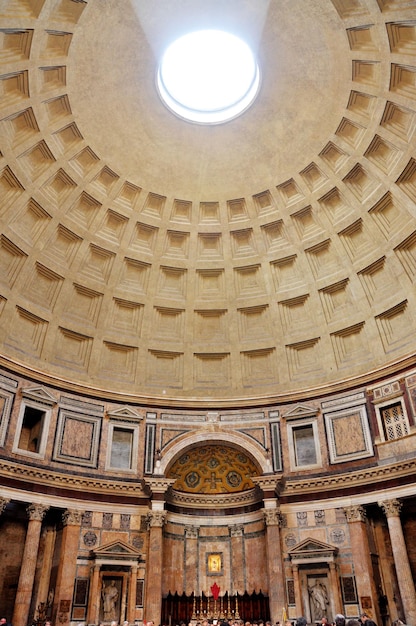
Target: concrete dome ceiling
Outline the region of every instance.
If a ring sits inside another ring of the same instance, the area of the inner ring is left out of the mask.
[[[1,4],[0,147],[0,355],[2,365],[43,380],[86,392],[146,402],[219,406],[273,401],[362,381],[397,370],[416,353],[414,277],[416,273],[416,2],[411,0],[274,0],[220,1],[4,0]],[[228,29],[247,40],[257,53],[262,75],[261,89],[253,107],[227,124],[206,127],[177,119],[160,101],[154,82],[159,58],[174,37],[202,27]]]

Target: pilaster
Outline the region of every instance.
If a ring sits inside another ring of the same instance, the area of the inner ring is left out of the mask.
[[[282,555],[280,529],[281,521],[281,516],[280,509],[277,508],[277,499],[269,499],[265,500],[264,519],[266,526],[266,543],[267,565],[269,589],[270,617],[273,623],[277,622],[281,617],[283,609],[286,605],[284,582],[284,575]]]
[[[69,622],[76,574],[76,569],[77,557],[79,546],[79,539],[82,516],[82,512],[75,510],[67,510],[62,514],[63,528],[62,533],[61,556],[59,563],[55,593],[54,606],[52,618],[54,622],[60,621],[61,626]]]
[[[196,573],[198,573],[198,540],[199,528],[195,526],[186,526],[185,529],[185,592],[188,596],[193,592],[197,593],[199,586],[199,582],[196,578]]]
[[[233,594],[238,593],[243,594],[246,587],[244,577],[245,568],[244,565],[244,528],[243,524],[236,524],[229,527],[231,543],[231,582],[232,588],[231,590]]]
[[[162,575],[163,559],[163,528],[166,518],[166,511],[150,511],[147,517],[149,535],[148,548],[148,554],[146,566],[146,591],[144,621],[152,621],[156,624],[160,624],[161,620]]]
[[[357,590],[360,603],[360,610],[363,609],[362,602],[362,598],[366,598],[366,611],[377,623],[381,623],[378,613],[378,600],[377,591],[375,587],[370,547],[368,537],[366,525],[366,513],[364,507],[360,506],[351,506],[343,508],[348,522],[352,555],[353,560]],[[367,608],[370,603],[372,608]]]

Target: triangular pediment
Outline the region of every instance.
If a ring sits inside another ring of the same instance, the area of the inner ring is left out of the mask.
[[[299,419],[305,417],[309,417],[317,415],[318,410],[317,408],[304,405],[297,405],[291,409],[286,413],[282,415],[286,420],[291,419]]]
[[[49,406],[53,406],[57,403],[57,399],[46,389],[41,386],[24,389],[22,391],[22,396],[27,399],[29,399],[41,404]]]
[[[289,553],[291,560],[298,563],[299,561],[312,563],[313,562],[332,561],[338,552],[338,548],[326,543],[310,537],[308,537],[299,543],[290,550]]]
[[[91,554],[95,556],[95,558],[110,560],[118,559],[127,560],[137,560],[141,554],[136,548],[122,541],[117,540],[98,547],[97,549],[91,551]]]
[[[112,419],[139,421],[143,420],[143,416],[137,411],[131,407],[128,406],[124,406],[117,409],[108,412],[108,416]]]

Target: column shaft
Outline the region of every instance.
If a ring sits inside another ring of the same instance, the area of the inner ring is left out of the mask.
[[[380,503],[387,517],[387,520],[391,542],[392,549],[403,608],[405,615],[405,620],[406,624],[416,624],[416,597],[412,574],[402,527],[399,514],[401,506],[400,502],[395,500]]]
[[[33,504],[28,506],[27,510],[30,517],[28,525],[21,567],[18,584],[12,621],[14,626],[26,626],[29,620],[29,614],[37,561],[42,521],[45,513],[49,507]]]
[[[46,529],[45,528],[44,541],[43,562],[41,568],[40,577],[37,595],[36,606],[43,602],[46,604],[48,601],[48,597],[50,578],[55,542],[56,532],[55,528],[50,527]]]

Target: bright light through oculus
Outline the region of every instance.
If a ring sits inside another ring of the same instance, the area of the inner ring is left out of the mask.
[[[171,110],[183,118],[200,123],[219,123],[235,117],[247,108],[257,95],[259,84],[259,70],[253,54],[247,44],[237,37],[223,31],[207,30],[190,33],[174,41],[165,52],[159,68],[157,81],[161,97]]]

